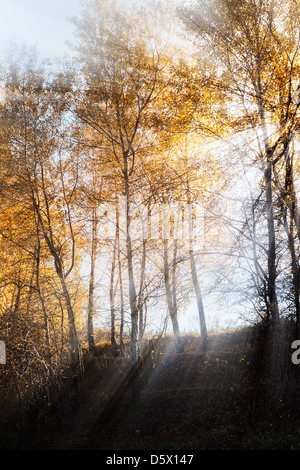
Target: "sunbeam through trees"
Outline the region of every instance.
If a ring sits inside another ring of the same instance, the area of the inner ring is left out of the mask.
[[[182,2],[138,2],[132,6],[113,0],[83,0],[81,11],[70,19],[74,34],[68,40],[68,55],[57,61],[44,60],[31,46],[14,45],[1,65],[0,124],[0,382],[1,398],[0,449],[197,450],[210,449],[300,449],[300,429],[298,343],[300,339],[300,241],[299,176],[300,3],[296,0],[193,0]]]

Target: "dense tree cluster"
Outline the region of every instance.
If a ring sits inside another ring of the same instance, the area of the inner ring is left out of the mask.
[[[268,325],[279,325],[281,317],[294,321],[300,335],[300,269],[299,264],[300,218],[297,196],[299,166],[298,162],[300,57],[299,5],[297,0],[246,0],[200,0],[177,9],[171,22],[171,6],[161,5],[125,13],[114,2],[95,0],[90,3],[76,20],[72,59],[62,70],[54,72],[40,66],[29,53],[11,62],[4,72],[5,98],[0,105],[0,254],[0,339],[6,343],[9,369],[2,369],[2,380],[16,384],[16,394],[21,400],[29,387],[50,387],[52,375],[61,376],[63,369],[70,366],[79,382],[83,372],[82,347],[94,352],[100,326],[104,324],[114,351],[122,353],[129,339],[132,363],[139,359],[146,330],[153,333],[153,324],[161,325],[160,334],[171,324],[177,351],[183,351],[178,315],[194,300],[198,312],[202,346],[206,348],[208,331],[203,292],[230,310],[236,301],[246,321],[260,321]]]

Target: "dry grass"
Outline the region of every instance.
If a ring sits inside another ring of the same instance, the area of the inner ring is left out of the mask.
[[[173,449],[177,450],[218,449],[300,449],[299,369],[290,360],[290,350],[291,338],[289,329],[285,327],[280,340],[280,372],[273,383],[268,381],[262,366],[262,359],[266,346],[266,338],[260,328],[247,328],[210,335],[207,350],[203,350],[200,338],[196,335],[187,335],[183,337],[185,352],[177,355],[171,336],[145,342],[141,360],[136,368],[131,366],[128,351],[124,355],[114,356],[109,345],[98,344],[98,356],[85,355],[86,374],[81,403],[74,404],[74,397],[65,398],[64,404],[68,406],[70,411],[65,413],[50,413],[34,435],[27,431],[26,446],[30,448],[63,449],[145,449],[156,450]]]

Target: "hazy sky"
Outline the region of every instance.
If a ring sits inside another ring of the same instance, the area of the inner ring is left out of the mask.
[[[69,18],[78,15],[86,0],[0,0],[0,57],[10,42],[19,45],[35,46],[39,55],[41,58],[48,57],[52,58],[63,56],[69,51],[65,41],[72,40],[74,27]],[[150,0],[117,0],[125,7],[134,4],[142,5],[152,1]],[[178,2],[181,0],[172,0]]]
[[[65,42],[72,37],[72,25],[68,19],[71,15],[79,14],[80,8],[80,0],[0,0],[0,45],[3,50],[10,41],[19,44],[27,43],[30,46],[36,46],[37,50],[41,56],[61,56],[66,50]]]
[[[0,0],[0,47],[3,51],[8,43],[12,42],[20,45],[25,43],[29,46],[36,46],[38,52],[41,57],[55,57],[64,55],[67,51],[66,41],[72,39],[73,26],[69,19],[72,15],[78,15],[81,9],[81,4],[84,4],[84,0]],[[125,7],[133,3],[133,0],[121,0]],[[142,3],[144,0],[139,0],[138,3]]]

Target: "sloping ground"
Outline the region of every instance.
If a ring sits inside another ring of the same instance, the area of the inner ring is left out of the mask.
[[[160,450],[237,449],[300,449],[300,409],[297,404],[300,398],[298,385],[299,373],[289,366],[288,362],[281,368],[283,372],[271,396],[262,379],[257,380],[257,365],[260,359],[257,330],[249,328],[244,330],[212,336],[207,351],[202,351],[199,336],[185,337],[185,353],[176,354],[171,338],[165,338],[156,343],[149,343],[138,370],[132,368],[129,359],[112,357],[107,351],[94,358],[86,356],[86,372],[81,403],[78,408],[60,416],[53,416],[46,427],[39,432],[28,445],[33,448],[56,449],[103,449],[107,450],[138,449]],[[287,342],[285,361],[289,361],[288,346]]]

